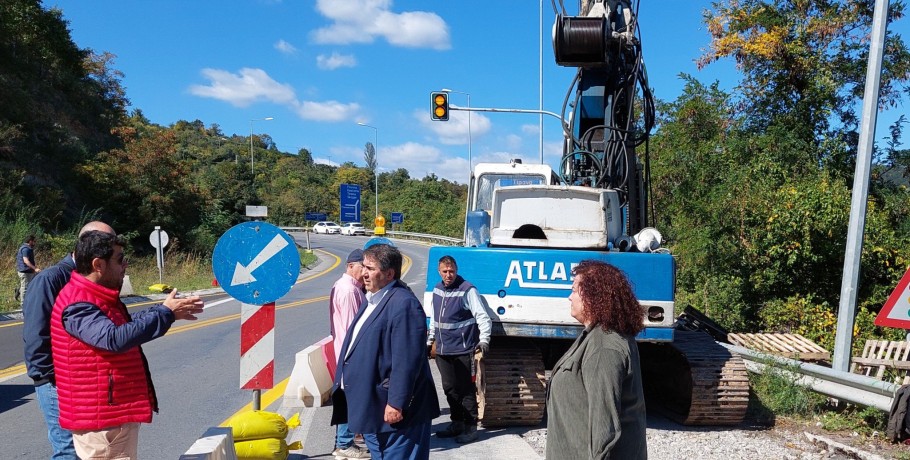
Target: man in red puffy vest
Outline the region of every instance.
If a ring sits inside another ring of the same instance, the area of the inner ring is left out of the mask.
[[[203,301],[198,297],[178,298],[173,290],[163,303],[131,315],[119,297],[127,265],[121,240],[114,234],[91,230],[80,236],[74,254],[76,268],[67,284],[57,296],[51,318],[51,340],[59,401],[61,427],[72,431],[76,451],[81,459],[112,458],[137,458],[139,423],[151,423],[153,411],[158,411],[156,396],[141,344],[164,335],[177,319],[194,320],[203,310]]]

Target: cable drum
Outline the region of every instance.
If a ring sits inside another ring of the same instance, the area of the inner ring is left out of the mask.
[[[553,43],[555,59],[558,65],[570,67],[583,67],[602,66],[606,65],[606,21],[604,17],[569,17],[559,16],[554,24],[553,37]]]

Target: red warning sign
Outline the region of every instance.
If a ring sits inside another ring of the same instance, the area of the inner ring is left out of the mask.
[[[907,329],[910,329],[910,270],[908,270],[901,279],[892,294],[891,294],[873,323],[878,326],[884,326]]]

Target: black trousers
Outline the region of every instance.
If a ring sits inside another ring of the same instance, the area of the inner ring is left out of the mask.
[[[435,360],[441,377],[442,388],[446,396],[450,411],[451,420],[464,422],[466,424],[477,424],[478,416],[478,410],[476,390],[476,386],[472,378],[473,361],[474,353],[468,353],[459,355],[437,355]]]

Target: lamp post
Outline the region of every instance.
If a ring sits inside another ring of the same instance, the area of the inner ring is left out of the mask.
[[[471,110],[470,112],[471,104],[470,100],[472,96],[466,92],[458,91],[446,88],[442,88],[441,92],[463,94],[467,96],[468,120],[468,130],[469,144],[468,149],[469,171],[469,178],[472,171],[472,141],[471,118]]]
[[[253,141],[253,121],[269,121],[275,119],[272,117],[264,117],[266,118],[250,119],[250,146],[251,168],[251,175],[253,175],[253,181],[255,180],[254,171],[254,164]]]
[[[361,126],[370,128],[374,130],[374,157],[376,161],[376,167],[374,171],[375,185],[375,210],[377,218],[380,214],[378,206],[378,128],[361,122],[356,123]]]

